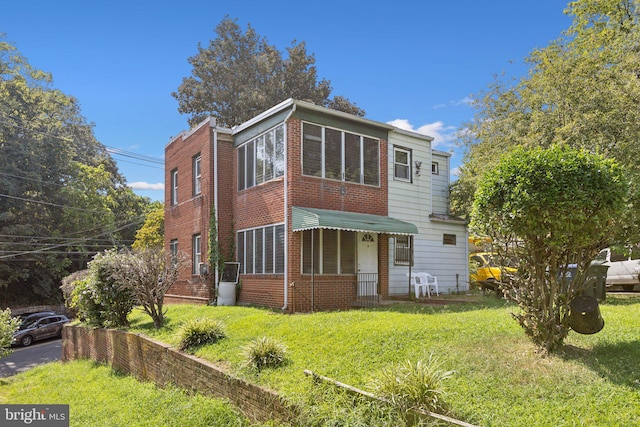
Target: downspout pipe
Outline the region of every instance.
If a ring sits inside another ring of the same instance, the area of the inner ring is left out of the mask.
[[[216,119],[212,117],[210,124],[213,129],[213,154],[214,174],[213,178],[214,180],[213,184],[215,217],[216,224],[219,224],[218,210],[218,141],[218,133]],[[219,284],[219,274],[217,262],[214,273],[214,287],[217,295]],[[219,232],[218,234],[218,240],[219,238]]]
[[[288,121],[296,110],[297,103],[294,100],[290,113],[284,118],[284,134],[285,138],[284,145],[284,197],[283,204],[285,233],[284,234],[284,304],[281,310],[286,312],[288,308],[288,299],[289,295],[288,288],[289,276],[288,271],[289,237],[289,209],[288,186],[289,182],[288,171]]]

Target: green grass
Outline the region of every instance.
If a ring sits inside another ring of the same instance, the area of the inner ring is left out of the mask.
[[[609,296],[601,311],[606,323],[603,331],[594,335],[581,335],[571,332],[562,351],[549,356],[540,356],[510,314],[516,308],[490,296],[480,304],[452,305],[435,308],[417,305],[396,305],[367,310],[285,315],[258,308],[168,305],[167,326],[157,332],[148,316],[136,311],[131,317],[131,329],[176,346],[180,345],[177,331],[187,319],[204,316],[224,321],[227,339],[199,348],[194,354],[216,363],[245,378],[277,390],[293,402],[304,403],[317,393],[314,383],[302,373],[305,369],[369,391],[373,378],[389,366],[404,361],[426,360],[432,354],[440,360],[443,369],[456,371],[443,385],[451,416],[483,426],[615,426],[640,425],[640,298],[623,299]],[[242,350],[254,339],[267,334],[287,346],[287,362],[283,367],[258,372],[246,368]]]
[[[75,361],[66,363],[56,362],[38,367],[12,377],[0,379],[0,404],[70,404],[70,426],[82,427],[131,426],[174,426],[178,427],[227,426],[250,426],[249,422],[243,417],[228,403],[198,395],[189,396],[183,391],[176,388],[159,389],[154,384],[137,382],[133,377],[117,375],[108,367],[87,361]]]

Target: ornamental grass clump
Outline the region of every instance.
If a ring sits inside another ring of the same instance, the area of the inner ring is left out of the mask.
[[[265,336],[254,340],[244,348],[244,355],[247,361],[247,365],[256,369],[259,371],[265,368],[276,368],[282,366],[286,360],[286,355],[287,349],[284,344],[273,338]]]
[[[190,319],[185,322],[180,331],[180,350],[194,349],[195,348],[207,344],[212,344],[226,337],[224,330],[224,324],[219,320],[203,317],[200,318]]]
[[[377,395],[389,401],[397,407],[401,413],[405,414],[411,409],[419,409],[427,411],[442,413],[446,411],[446,404],[443,399],[445,392],[443,382],[453,375],[453,371],[446,371],[442,369],[439,360],[431,355],[427,361],[419,360],[414,363],[409,361],[383,369],[377,377],[372,381],[372,387]]]

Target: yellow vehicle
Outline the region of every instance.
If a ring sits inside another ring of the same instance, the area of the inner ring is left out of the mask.
[[[508,265],[510,263],[504,262],[500,262],[497,253],[485,252],[470,253],[470,262],[477,267],[475,272],[470,273],[470,279],[471,283],[475,283],[483,289],[496,289],[496,285],[503,280],[502,274],[514,273],[516,269]]]

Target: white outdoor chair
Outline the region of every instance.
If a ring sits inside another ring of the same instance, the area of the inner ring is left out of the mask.
[[[421,286],[426,287],[426,294],[430,299],[431,291],[432,287],[435,292],[438,297],[439,295],[439,291],[438,286],[437,277],[425,272],[416,273],[420,281]]]
[[[429,287],[427,282],[425,278],[420,276],[420,273],[410,273],[412,274],[407,273],[407,277],[410,277],[410,284],[414,287],[416,300],[418,299],[421,293],[426,296],[429,294]]]

